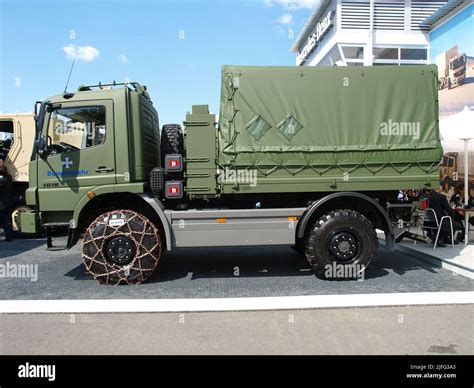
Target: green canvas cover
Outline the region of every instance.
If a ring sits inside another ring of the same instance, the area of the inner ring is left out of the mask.
[[[290,168],[337,166],[377,166],[392,165],[409,166],[414,164],[431,165],[430,174],[441,158],[442,150],[439,138],[438,115],[437,68],[433,65],[415,65],[409,66],[346,67],[269,67],[223,66],[222,73],[219,126],[218,135],[218,162],[221,167],[270,169],[275,166]]]

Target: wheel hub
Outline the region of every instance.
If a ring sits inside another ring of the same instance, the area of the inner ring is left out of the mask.
[[[107,244],[105,253],[107,260],[113,263],[121,266],[129,264],[133,259],[136,253],[135,244],[127,237],[122,236],[118,236],[111,239]]]
[[[330,244],[330,251],[336,258],[339,261],[345,262],[353,259],[357,256],[358,252],[358,242],[355,236],[351,233],[347,231],[343,231],[334,234],[331,239]]]

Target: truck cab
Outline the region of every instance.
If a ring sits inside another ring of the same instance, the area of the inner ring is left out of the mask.
[[[91,195],[98,196],[103,192],[114,192],[117,185],[121,185],[121,191],[134,192],[143,192],[150,170],[159,163],[159,149],[160,139],[158,115],[153,106],[145,87],[136,83],[124,84],[113,83],[108,85],[81,86],[77,92],[58,95],[37,104],[35,149],[29,166],[30,186],[26,194],[27,204],[36,210],[25,215],[24,232],[38,232],[38,225],[71,226],[78,220],[74,213],[80,209],[84,202],[89,202]]]
[[[449,64],[449,71],[448,88],[450,89],[453,87],[462,85],[464,83],[466,76],[466,66],[467,58],[466,54],[462,54],[454,57],[450,59]]]

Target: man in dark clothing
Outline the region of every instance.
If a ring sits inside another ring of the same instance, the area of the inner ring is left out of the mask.
[[[449,216],[452,220],[453,230],[453,235],[457,231],[461,231],[463,236],[464,232],[464,227],[462,223],[456,220],[456,215],[455,211],[451,208],[448,202],[446,197],[439,193],[441,189],[431,190],[428,196],[428,208],[433,209],[437,217],[439,223],[441,218],[445,216]],[[450,224],[448,220],[442,222],[438,245],[440,246],[444,246],[443,242],[446,243],[451,244],[451,233]],[[435,226],[428,222],[429,226]]]
[[[12,178],[8,173],[5,165],[3,160],[0,158],[0,226],[3,226],[6,241],[12,241],[12,232],[11,219],[10,212],[13,205],[12,186]]]

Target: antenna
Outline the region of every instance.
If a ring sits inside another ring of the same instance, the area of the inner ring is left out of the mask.
[[[64,91],[64,95],[67,91],[67,89],[70,79],[75,63],[76,59],[74,58],[71,66],[70,71],[68,76],[66,85]]]

